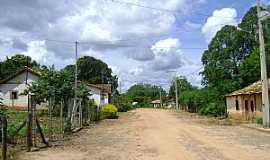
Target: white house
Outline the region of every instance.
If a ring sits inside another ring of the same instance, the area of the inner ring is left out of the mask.
[[[33,82],[38,80],[40,76],[38,73],[27,67],[25,67],[23,68],[14,74],[0,81],[0,96],[2,99],[3,105],[14,108],[19,109],[23,109],[27,108],[28,104],[28,96],[22,94],[27,87],[29,85]]]
[[[102,106],[106,104],[110,103],[111,93],[112,92],[111,88],[111,84],[88,84],[88,85],[90,92],[91,96],[90,94],[89,99],[93,99],[94,100],[96,105],[98,106]]]

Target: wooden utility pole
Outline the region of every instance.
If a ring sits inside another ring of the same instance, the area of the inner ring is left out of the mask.
[[[77,101],[77,94],[78,80],[77,81],[78,73],[78,67],[77,63],[78,57],[78,43],[76,40],[75,45],[75,76],[74,74],[75,78],[75,80],[74,84],[75,82],[74,87],[74,106],[73,107],[75,108]]]
[[[175,92],[176,106],[177,111],[179,109],[178,106],[179,108],[178,101],[178,88],[177,81],[177,77],[175,77]]]
[[[260,51],[260,56],[261,72],[262,90],[262,99],[263,117],[263,125],[265,128],[269,128],[270,127],[269,110],[269,97],[268,88],[267,69],[266,63],[265,46],[263,33],[263,29],[261,17],[261,11],[260,0],[257,0],[257,11],[258,21],[259,33]]]
[[[74,90],[74,99],[73,108],[71,114],[71,118],[70,120],[72,125],[74,123],[74,119],[76,115],[77,109],[77,96],[78,80],[78,67],[77,63],[78,57],[78,43],[76,40],[75,45],[75,73],[74,77],[75,75]]]
[[[162,104],[162,95],[161,91],[162,87],[161,87],[159,92],[160,96],[160,107],[164,106]]]

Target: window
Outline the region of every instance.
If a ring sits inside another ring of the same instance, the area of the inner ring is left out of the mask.
[[[254,112],[254,104],[252,100],[251,103],[251,111]]]
[[[248,100],[245,100],[245,111],[249,112],[247,111],[249,111],[248,104]]]
[[[236,109],[238,112],[239,108],[239,103],[237,99],[236,98],[235,104],[236,102]]]
[[[10,99],[15,100],[13,99],[18,99],[18,91],[11,91],[10,94]]]

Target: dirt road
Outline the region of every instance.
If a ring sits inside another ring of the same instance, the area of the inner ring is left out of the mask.
[[[77,134],[74,139],[68,142],[63,147],[56,147],[37,152],[27,153],[20,159],[25,160],[82,160],[256,160],[270,160],[270,135],[253,130],[237,126],[232,126],[216,125],[205,123],[201,123],[203,119],[192,117],[186,114],[164,110],[144,109],[136,109],[138,110],[122,114],[118,120],[106,120],[94,126],[84,130]]]

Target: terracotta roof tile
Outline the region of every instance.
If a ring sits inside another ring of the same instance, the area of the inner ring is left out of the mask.
[[[0,84],[3,84],[7,82],[15,77],[19,75],[25,71],[27,71],[39,77],[40,77],[40,74],[37,72],[36,72],[30,68],[26,66],[24,67],[23,68],[19,70],[15,73],[6,78],[2,80],[0,80]]]
[[[261,81],[258,81],[250,85],[247,85],[249,86],[242,88],[244,89],[237,90],[225,96],[231,96],[242,95],[253,94],[257,93],[261,93],[262,84]],[[270,86],[270,79],[268,79],[268,86]]]
[[[88,84],[88,85],[99,89],[110,94],[112,93],[112,85],[110,84]]]

